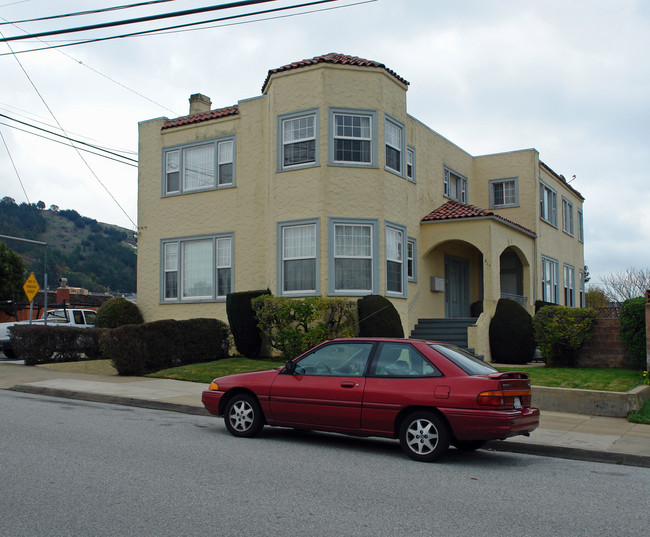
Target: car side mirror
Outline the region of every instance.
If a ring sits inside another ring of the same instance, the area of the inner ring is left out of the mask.
[[[289,360],[285,362],[285,366],[284,371],[286,374],[290,374],[293,375],[295,371],[296,367],[296,364],[292,361]]]

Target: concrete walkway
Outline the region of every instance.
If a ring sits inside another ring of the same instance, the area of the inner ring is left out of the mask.
[[[201,402],[201,394],[208,386],[198,383],[141,377],[122,377],[114,375],[99,375],[52,370],[45,367],[33,367],[0,360],[0,388],[28,393],[149,408],[195,414],[208,415]],[[491,441],[485,448],[501,451],[508,451],[556,457],[650,467],[650,425],[633,424],[622,418],[612,418],[545,411],[541,413],[540,427],[529,437],[517,437],[504,441]]]

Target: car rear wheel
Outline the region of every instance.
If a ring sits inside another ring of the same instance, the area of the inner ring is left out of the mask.
[[[449,446],[450,439],[447,427],[443,420],[433,412],[425,411],[419,411],[411,414],[404,420],[400,428],[399,436],[402,449],[411,459],[423,462],[430,462],[437,459],[446,452]]]
[[[247,394],[240,394],[234,396],[228,403],[224,414],[226,427],[231,434],[238,437],[252,437],[258,434],[264,426],[264,417],[260,406],[256,399],[252,396]]]
[[[486,442],[485,440],[452,440],[452,444],[456,449],[464,451],[473,451],[478,449],[484,446]]]

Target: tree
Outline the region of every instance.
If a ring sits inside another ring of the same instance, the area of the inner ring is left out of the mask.
[[[22,292],[22,286],[24,282],[25,269],[25,265],[21,257],[15,252],[7,247],[5,243],[0,242],[0,300],[12,300],[15,296],[19,296]]]
[[[57,212],[59,211],[59,207],[58,205],[52,204],[49,209],[50,211]]]
[[[606,308],[609,304],[604,290],[597,286],[590,286],[585,295],[585,306],[588,308],[592,308],[597,310]]]
[[[630,267],[624,271],[615,273],[611,273],[601,278],[603,289],[607,297],[611,301],[622,302],[631,298],[635,298],[641,296],[645,296],[645,292],[650,289],[650,268],[640,269]]]
[[[42,200],[39,200],[36,205],[36,207],[40,210],[41,210],[45,209],[46,205],[45,204]]]

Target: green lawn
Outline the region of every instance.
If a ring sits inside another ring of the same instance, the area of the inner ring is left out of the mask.
[[[646,401],[642,409],[637,413],[630,414],[627,419],[633,423],[650,424],[650,400]]]
[[[530,367],[523,370],[530,375],[532,385],[554,387],[626,392],[638,386],[643,384],[642,372],[633,370]],[[239,357],[211,362],[189,365],[163,370],[147,376],[162,378],[167,378],[204,383],[208,384],[213,378],[236,373],[276,368],[284,364],[283,360],[276,358],[267,358],[255,360]],[[517,370],[517,365],[507,368],[498,368],[502,371]]]

